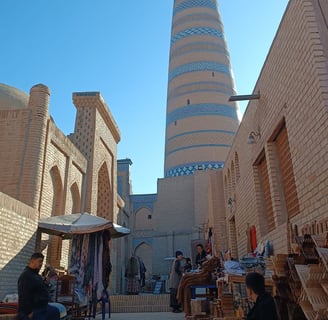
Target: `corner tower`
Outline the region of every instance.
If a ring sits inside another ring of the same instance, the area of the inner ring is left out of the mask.
[[[174,4],[171,34],[166,123],[165,160],[164,177],[187,175],[191,174],[197,169],[215,169],[222,168],[239,123],[237,115],[237,104],[233,102],[228,102],[229,97],[235,94],[234,85],[229,56],[216,0],[175,0]]]

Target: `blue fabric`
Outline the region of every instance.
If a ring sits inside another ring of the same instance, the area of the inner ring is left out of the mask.
[[[49,305],[55,307],[59,310],[60,316],[60,318],[64,318],[67,314],[67,312],[66,308],[63,304],[54,302],[50,302]]]
[[[60,320],[60,315],[59,311],[56,307],[49,305],[47,307],[43,308],[33,309],[33,315],[32,320]],[[22,317],[20,314],[19,319],[20,319],[24,320],[29,318],[26,315]]]

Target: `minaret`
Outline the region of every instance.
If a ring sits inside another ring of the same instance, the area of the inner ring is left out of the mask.
[[[225,38],[216,0],[175,0],[172,21],[168,87],[166,125],[165,160],[165,177],[186,175],[191,174],[198,169],[217,169],[222,167],[230,147],[239,123],[237,115],[237,103],[228,101],[230,96],[235,94],[233,77]]]

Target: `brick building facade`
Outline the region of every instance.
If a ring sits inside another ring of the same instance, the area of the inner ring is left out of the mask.
[[[259,99],[250,101],[228,156],[223,170],[227,223],[229,234],[229,241],[235,256],[244,256],[247,252],[246,228],[255,225],[257,233],[257,240],[272,240],[274,253],[287,253],[293,250],[293,235],[307,233],[318,234],[328,231],[328,200],[327,195],[328,161],[328,121],[328,6],[327,1],[317,0],[290,0],[253,92],[261,94]]]
[[[119,130],[105,102],[99,92],[81,92],[73,94],[73,101],[77,109],[75,128],[73,135],[65,136],[55,124],[48,112],[50,95],[49,89],[43,85],[37,85],[31,88],[29,96],[19,90],[5,85],[0,85],[0,200],[2,204],[0,211],[0,221],[3,228],[1,238],[1,278],[9,281],[1,280],[0,295],[16,291],[16,281],[34,248],[38,219],[65,214],[86,212],[103,217],[117,223],[118,214],[124,203],[117,193],[117,144],[120,139]],[[67,269],[69,264],[69,242],[54,236],[43,235],[42,241],[43,251],[46,255],[46,262],[57,268]],[[114,248],[120,240],[112,240],[113,260],[120,256]],[[120,290],[116,287],[117,274],[113,272],[112,291]]]

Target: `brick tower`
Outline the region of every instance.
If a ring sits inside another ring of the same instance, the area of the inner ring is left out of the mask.
[[[235,94],[233,77],[227,47],[224,36],[223,27],[216,0],[175,0],[174,3],[171,36],[170,56],[168,80],[167,113],[166,118],[165,163],[164,173],[165,177],[188,175],[198,169],[215,169],[222,168],[239,123],[236,103],[227,101],[230,96]]]

